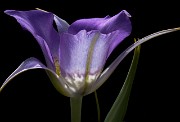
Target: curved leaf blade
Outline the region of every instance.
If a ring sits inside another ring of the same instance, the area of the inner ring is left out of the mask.
[[[124,118],[127,108],[130,94],[132,86],[136,71],[138,63],[140,52],[140,44],[139,46],[135,48],[134,53],[134,54],[130,68],[128,74],[124,83],[122,89],[121,89],[119,94],[115,101],[106,117],[104,122],[122,122]]]

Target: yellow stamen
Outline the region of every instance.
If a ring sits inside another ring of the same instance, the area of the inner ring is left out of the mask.
[[[60,71],[60,67],[59,60],[56,58],[54,58],[54,61],[56,73],[59,77],[61,73]]]

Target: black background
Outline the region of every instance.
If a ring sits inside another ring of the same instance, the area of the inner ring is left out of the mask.
[[[123,43],[117,47],[107,61],[107,66],[126,48],[133,43],[133,38],[141,38],[151,33],[165,29],[172,28],[180,26],[180,8],[177,0],[163,1],[165,0],[111,0],[107,1],[103,0],[72,1],[68,0],[7,0],[5,1],[1,0],[0,3],[0,78],[0,84],[19,66],[21,62],[30,57],[36,57],[44,63],[44,58],[38,44],[30,33],[23,30],[19,24],[11,17],[4,14],[3,11],[7,9],[26,10],[34,9],[38,7],[47,11],[51,11],[66,21],[70,24],[78,19],[85,18],[105,17],[107,15],[113,16],[125,8],[132,16],[131,20],[133,29],[131,35],[125,39]],[[174,32],[153,39],[147,42],[142,45],[140,59],[130,98],[128,109],[125,118],[125,122],[159,122],[163,121],[172,122],[180,121],[179,116],[179,94],[180,90],[178,85],[180,80],[179,75],[179,43],[180,39],[179,32]],[[70,115],[69,98],[58,93],[54,88],[43,70],[32,70],[22,74],[13,79],[4,89],[0,94],[0,122],[6,122],[12,119],[14,121],[40,121],[63,122],[70,122]],[[106,115],[114,101],[118,93],[121,88],[127,73],[132,57],[132,52],[124,59],[111,76],[97,91],[101,109],[101,118],[103,121]],[[83,101],[82,116],[82,122],[97,122],[97,117],[94,94],[91,94],[84,97]]]

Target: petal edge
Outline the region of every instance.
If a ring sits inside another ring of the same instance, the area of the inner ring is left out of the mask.
[[[89,94],[96,90],[97,89],[107,80],[117,67],[122,60],[134,49],[138,46],[147,41],[153,38],[166,34],[180,30],[180,27],[176,27],[178,28],[174,28],[163,30],[156,32],[144,37],[145,38],[140,39],[136,42],[131,45],[125,50],[111,63],[109,67],[108,67],[103,71],[101,75],[93,85],[91,89],[90,88],[87,94]]]
[[[49,75],[50,74],[54,79],[55,77],[54,81],[55,80],[54,82],[58,82],[58,89],[57,88],[57,86],[55,86],[58,91],[64,95],[67,96],[72,96],[72,94],[70,90],[67,88],[69,87],[65,88],[64,85],[66,85],[65,82],[60,82],[59,77],[55,72],[48,68],[39,61],[38,59],[32,57],[30,58],[29,58],[22,62],[18,68],[6,79],[0,88],[0,93],[6,85],[15,77],[20,74],[26,71],[33,69],[43,69],[47,71]]]

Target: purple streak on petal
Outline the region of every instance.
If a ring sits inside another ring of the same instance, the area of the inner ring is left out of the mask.
[[[59,43],[59,37],[58,33],[53,27],[53,22],[54,16],[52,13],[40,11],[40,10],[23,11],[7,10],[4,12],[9,15],[14,17],[19,22],[21,26],[31,32],[34,37],[35,37],[42,49],[43,50],[45,50],[48,48],[45,48],[44,43],[46,43],[49,49],[47,52],[52,53],[52,55],[59,55],[57,51],[57,50]],[[48,55],[50,59],[51,57],[52,59],[51,55]],[[47,56],[45,53],[43,54]],[[44,52],[46,51],[42,51]],[[43,42],[44,41],[46,42]]]
[[[28,59],[21,63],[21,65],[7,78],[0,88],[0,92],[7,84],[8,83],[15,77],[20,74],[26,71],[33,69],[42,69],[46,70],[50,75],[51,73],[51,78],[52,76],[54,81],[51,82],[56,82],[56,85],[58,81],[58,86],[56,86],[56,88],[58,87],[58,90],[63,94],[66,96],[71,96],[71,91],[63,86],[67,85],[66,84],[61,78],[59,78],[55,72],[48,68],[39,61],[38,59],[34,58],[28,58]]]
[[[120,43],[128,36],[130,35],[132,29],[130,19],[129,20],[130,14],[126,11],[124,10],[122,11],[116,15],[112,17],[107,16],[104,18],[100,18],[82,19],[78,20],[73,23],[70,26],[68,30],[69,33],[74,34],[78,33],[81,30],[91,31],[92,30],[98,30],[102,33],[106,34],[111,33],[115,31],[117,32],[116,36],[112,37],[114,38],[114,40],[111,44],[108,54],[108,56],[109,56],[116,46]]]

